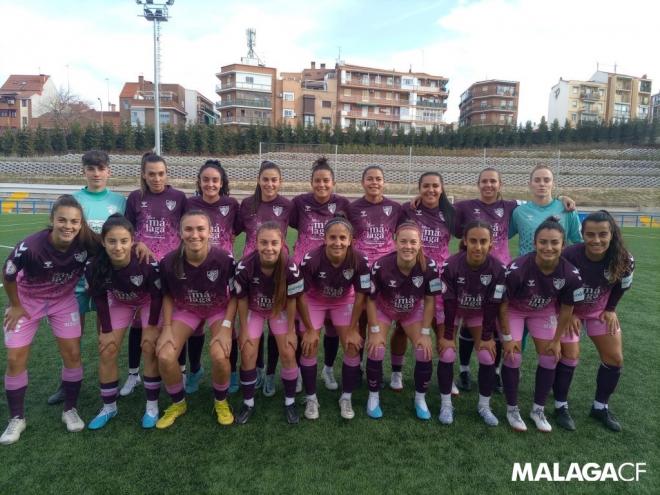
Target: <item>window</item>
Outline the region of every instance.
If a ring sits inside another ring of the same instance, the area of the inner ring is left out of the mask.
[[[295,116],[294,110],[292,109],[283,109],[283,117],[286,118],[294,118]]]
[[[386,83],[387,81],[387,85],[392,86],[394,84],[394,80],[393,77],[388,77]]]
[[[381,92],[379,91],[375,91],[374,94],[374,98],[381,99]]]
[[[369,99],[369,91],[367,90],[362,90],[362,100],[364,100],[368,101]]]
[[[572,100],[572,103],[571,101],[572,108],[577,108],[577,100]]]
[[[344,103],[343,109],[344,111],[349,112],[351,111],[351,105],[347,103],[345,105]]]
[[[22,99],[21,102],[21,106],[23,107],[27,107],[28,105],[28,100],[26,99]]]
[[[129,110],[130,108],[130,102],[127,100],[123,100],[122,102],[124,110]]]
[[[322,100],[322,108],[331,108],[332,106],[332,102],[328,100]]]
[[[486,114],[482,113],[481,115],[480,113],[480,119],[482,122],[483,123],[486,119]]]
[[[499,118],[500,123],[504,123],[505,121],[505,115],[500,113]]]
[[[253,84],[254,82],[254,77],[252,76],[246,76],[245,78],[245,82],[248,84]]]
[[[27,127],[28,123],[28,118],[24,116],[23,118],[22,116],[22,127]]]
[[[580,89],[576,86],[572,86],[571,91],[572,89],[572,94],[577,95],[579,90]]]
[[[139,109],[137,110],[132,110],[131,113],[131,125],[136,126],[138,125],[138,121],[142,127],[145,123],[145,113],[144,109]]]
[[[294,101],[294,93],[292,92],[283,92],[283,100],[286,101]]]
[[[572,122],[576,122],[577,120],[577,114],[575,113],[571,113],[571,118]]]
[[[381,84],[381,77],[380,75],[376,75],[374,80],[375,84]]]
[[[367,85],[369,85],[369,75],[367,74],[363,74],[362,77],[362,84]]]
[[[303,118],[303,123],[304,127],[313,127],[315,124],[315,120],[314,115],[304,115]]]
[[[321,120],[321,124],[325,126],[331,126],[331,118],[329,117],[322,117]]]
[[[386,99],[388,100],[392,100],[392,92],[387,92],[385,96]]]
[[[412,86],[414,82],[413,78],[403,78],[402,80],[402,84],[406,86]]]
[[[160,114],[160,123],[163,124],[167,125],[171,123],[171,116],[170,112],[164,111],[166,112],[161,111]]]
[[[486,85],[481,87],[482,91],[483,92],[487,92],[488,90],[488,86]]]
[[[344,88],[344,93],[343,91],[344,96],[351,96],[351,88]]]

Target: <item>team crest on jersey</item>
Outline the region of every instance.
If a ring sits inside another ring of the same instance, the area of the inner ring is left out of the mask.
[[[130,276],[130,280],[134,285],[140,287],[138,286],[142,285],[143,280],[143,276],[141,275],[132,275],[134,276]]]
[[[475,215],[479,215],[480,213],[480,209],[478,208],[474,208],[473,212]]]
[[[283,212],[283,208],[280,206],[273,206],[273,213],[277,216],[279,217],[282,213]]]
[[[334,214],[336,210],[336,203],[329,203],[328,206],[328,211],[332,214]]]
[[[154,286],[158,289],[160,290],[162,285],[160,279],[156,279],[154,282]]]
[[[389,206],[383,206],[383,212],[384,212],[386,216],[390,216],[392,212],[392,206],[388,205]]]
[[[6,266],[5,271],[6,275],[13,275],[16,273],[17,269],[16,265],[10,260],[8,260]]]
[[[564,287],[565,283],[565,279],[563,278],[553,278],[553,285],[555,288],[555,289],[559,290]]]
[[[77,254],[76,252],[74,255],[74,259],[79,262],[82,263],[86,261],[87,257],[87,251],[85,250]]]
[[[445,218],[442,212],[440,210],[438,213],[438,217],[439,217],[441,221],[446,222]]]
[[[215,282],[218,278],[219,273],[218,269],[214,269],[216,270],[211,270],[207,271],[207,277],[211,282]]]
[[[109,214],[111,215],[117,212],[117,207],[114,205],[109,205],[107,209]]]
[[[346,280],[351,280],[354,274],[354,269],[344,269],[342,273]]]
[[[53,262],[51,261],[45,261],[44,263],[44,267],[45,269],[49,269],[53,267]]]
[[[311,210],[311,206],[307,205],[305,205],[305,212],[310,212]]]
[[[492,279],[492,275],[490,274],[483,274],[480,276],[480,280],[483,285],[486,286],[490,283]]]
[[[148,203],[146,201],[142,201],[140,206],[142,207],[140,208],[146,208],[148,207]]]
[[[224,205],[219,207],[219,211],[223,216],[227,216],[228,212],[229,214],[229,209],[230,209],[228,205]]]
[[[415,287],[420,288],[423,282],[423,276],[414,276],[416,277],[412,277],[412,281],[415,286]]]
[[[502,218],[504,214],[504,209],[502,208],[496,208],[494,211],[496,215]]]
[[[176,201],[174,200],[166,200],[166,207],[171,211],[173,211],[176,206]]]

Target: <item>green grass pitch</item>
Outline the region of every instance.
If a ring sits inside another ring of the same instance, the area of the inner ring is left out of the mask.
[[[610,406],[625,427],[621,434],[609,433],[587,416],[593,398],[598,357],[588,337],[583,339],[581,360],[571,389],[570,404],[578,429],[572,433],[556,429],[550,434],[540,434],[528,419],[529,432],[516,435],[506,424],[503,396],[495,395],[492,404],[501,424],[497,428],[486,427],[476,413],[477,391],[466,393],[455,399],[455,424],[445,428],[435,419],[440,406],[435,374],[427,399],[434,415],[433,422],[420,422],[413,415],[412,357],[409,349],[405,373],[405,391],[397,394],[385,389],[381,394],[384,419],[372,421],[365,414],[366,387],[353,394],[356,418],[348,423],[340,418],[337,404],[338,392],[327,392],[319,380],[320,420],[313,422],[302,419],[297,427],[284,424],[281,383],[274,398],[265,398],[257,392],[255,416],[247,426],[220,428],[212,415],[212,392],[208,375],[210,364],[206,354],[203,361],[207,372],[199,392],[189,397],[189,412],[167,431],[142,431],[139,423],[144,407],[143,389],[119,401],[119,414],[103,431],[68,434],[60,420],[61,408],[46,406],[46,399],[59,382],[60,362],[50,330],[43,323],[33,345],[29,366],[30,380],[26,403],[27,428],[18,444],[0,448],[0,494],[21,493],[373,493],[503,493],[659,493],[659,387],[660,382],[658,316],[660,262],[657,249],[660,231],[645,229],[625,229],[626,242],[638,261],[633,289],[623,298],[618,311],[623,325],[625,369]],[[531,483],[510,481],[514,462],[559,462],[566,468],[569,463],[646,462],[648,471],[638,483],[610,482]],[[78,411],[87,423],[100,408],[97,380],[97,360],[94,327],[88,322],[83,341],[85,376]],[[45,215],[0,215],[0,255],[5,258],[11,245],[47,224]],[[536,355],[528,348],[523,361],[520,404],[525,418],[531,405]],[[4,394],[0,400],[0,426],[4,429],[7,412]],[[127,366],[125,349],[119,361],[122,379]],[[170,403],[164,390],[161,394],[161,411]],[[240,406],[240,393],[229,398],[235,409]],[[334,369],[339,379],[341,367],[341,352]],[[6,353],[2,348],[0,362],[4,368]],[[4,310],[6,298],[2,293],[0,304]],[[388,380],[389,362],[385,362],[385,375]]]

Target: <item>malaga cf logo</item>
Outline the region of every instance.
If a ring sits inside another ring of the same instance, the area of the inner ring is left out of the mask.
[[[553,285],[555,288],[555,289],[559,290],[564,287],[565,283],[565,279],[561,278],[553,278]]]
[[[174,200],[167,200],[166,203],[166,207],[171,211],[173,211],[176,206],[176,201]]]
[[[383,206],[383,212],[384,212],[386,216],[390,216],[390,215],[392,211],[392,206]]]
[[[493,211],[495,211],[496,215],[502,218],[504,214],[504,209],[502,208],[497,208]]]
[[[283,212],[283,208],[280,206],[273,206],[273,213],[277,216],[279,217],[282,213]]]
[[[223,216],[227,216],[227,215],[229,212],[229,206],[225,205],[226,206],[221,206],[219,207],[219,211]]]
[[[413,285],[414,284],[417,288],[421,287],[421,286],[423,282],[423,277],[421,276],[416,276],[412,278]]]
[[[74,256],[75,260],[81,263],[85,262],[85,261],[87,258],[87,252],[86,250],[79,253],[75,253]]]
[[[328,209],[330,213],[334,214],[336,210],[336,204],[334,203],[329,203],[328,205]]]
[[[484,274],[480,276],[480,280],[483,285],[486,286],[490,283],[492,279],[492,275],[490,274]]]
[[[346,280],[351,280],[354,274],[354,270],[352,269],[345,269],[344,271],[343,269],[343,274]]]
[[[219,273],[218,269],[214,269],[216,270],[211,270],[207,271],[207,277],[211,282],[215,282],[217,280]]]
[[[143,280],[143,276],[141,275],[137,275],[135,276],[130,276],[130,280],[135,286],[139,286],[142,284]]]

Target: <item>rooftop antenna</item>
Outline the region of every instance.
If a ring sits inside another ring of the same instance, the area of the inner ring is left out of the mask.
[[[252,28],[248,28],[246,31],[248,52],[246,57],[242,57],[242,62],[251,65],[255,65],[264,66],[265,64],[259,58],[255,51],[256,41],[256,29]]]

